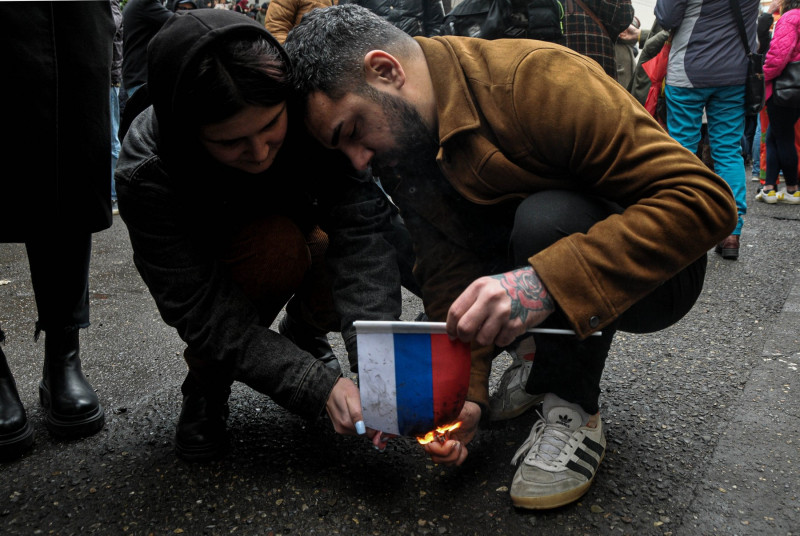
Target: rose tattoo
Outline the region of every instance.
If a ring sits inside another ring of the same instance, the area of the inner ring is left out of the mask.
[[[510,319],[520,318],[524,325],[530,311],[545,311],[550,312],[554,310],[553,302],[547,293],[541,281],[534,274],[532,266],[501,274],[491,276],[499,281],[511,300],[511,308]]]

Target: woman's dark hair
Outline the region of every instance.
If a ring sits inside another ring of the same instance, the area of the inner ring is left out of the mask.
[[[190,121],[200,126],[211,124],[226,120],[248,106],[271,107],[288,100],[292,92],[289,68],[284,58],[273,43],[263,38],[258,38],[254,41],[234,38],[217,46],[211,47],[203,57],[195,71],[197,76],[185,80],[182,85],[189,88],[180,97],[183,110],[190,110]]]
[[[781,3],[780,13],[783,14],[790,10],[800,8],[800,0],[783,0]]]

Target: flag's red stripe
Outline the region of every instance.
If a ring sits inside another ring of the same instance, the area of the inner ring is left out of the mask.
[[[433,388],[433,406],[434,420],[437,426],[451,424],[458,420],[458,416],[463,406],[468,388],[470,368],[470,349],[468,345],[459,341],[451,341],[447,334],[431,334],[431,343]]]

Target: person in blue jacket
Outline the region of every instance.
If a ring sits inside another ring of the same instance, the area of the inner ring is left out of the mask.
[[[666,30],[674,31],[666,75],[667,125],[670,135],[686,148],[695,153],[700,140],[704,113],[707,119],[708,132],[715,172],[729,184],[735,198],[739,217],[737,225],[733,232],[716,246],[715,251],[725,259],[736,260],[739,255],[742,228],[747,210],[745,169],[741,148],[741,141],[745,127],[744,93],[747,70],[747,53],[757,50],[756,33],[756,21],[759,11],[759,0],[740,0],[738,4],[747,34],[749,50],[744,49],[729,0],[658,0],[655,7],[656,21]]]

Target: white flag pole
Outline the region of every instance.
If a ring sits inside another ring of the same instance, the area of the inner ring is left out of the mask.
[[[567,329],[543,328],[534,328],[527,330],[527,333],[540,333],[545,334],[568,335],[575,335],[575,331]],[[601,336],[603,331],[596,331],[598,332],[594,332],[589,336]]]

